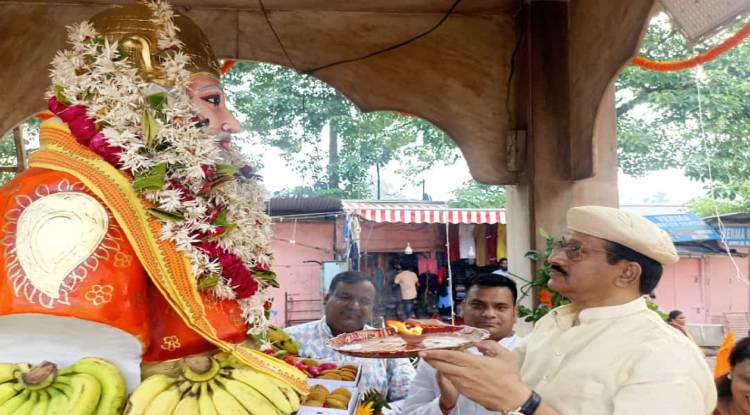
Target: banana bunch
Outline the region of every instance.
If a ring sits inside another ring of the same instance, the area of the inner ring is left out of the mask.
[[[0,415],[12,414],[17,415],[44,415],[49,414],[72,415],[120,415],[126,396],[126,386],[124,378],[116,366],[105,360],[97,358],[84,358],[59,371],[55,363],[45,362],[33,367],[25,363],[18,364],[0,363]]]
[[[181,363],[181,373],[177,378],[162,374],[155,374],[144,380],[132,393],[126,406],[125,415],[216,415],[220,414],[261,415],[292,414],[300,408],[300,397],[292,388],[280,381],[241,364],[228,355],[220,354],[213,356],[194,356],[183,359]]]

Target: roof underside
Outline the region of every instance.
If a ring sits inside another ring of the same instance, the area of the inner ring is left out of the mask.
[[[511,130],[527,130],[526,116],[510,117],[514,107],[527,105],[527,93],[538,81],[508,91],[511,56],[520,39],[517,18],[521,0],[464,0],[438,30],[403,47],[363,60],[323,69],[312,74],[341,91],[364,111],[396,110],[422,117],[445,131],[460,147],[475,178],[489,184],[517,184],[523,175],[523,162],[509,159],[507,153],[523,151],[525,144],[505,142]],[[178,10],[189,15],[203,28],[220,58],[246,59],[284,65],[301,71],[369,54],[409,39],[437,24],[454,0],[262,0],[173,0]],[[549,51],[567,50],[565,65],[569,66],[569,121],[562,124],[569,142],[560,144],[571,149],[567,162],[575,166],[571,179],[586,178],[594,174],[593,156],[594,126],[602,95],[619,69],[635,52],[653,0],[615,2],[595,0],[572,0],[568,3],[556,1],[531,1],[531,7],[540,4],[564,9],[558,23],[567,26],[568,39],[549,38]],[[65,26],[83,20],[111,5],[130,1],[85,0],[29,1],[0,1],[0,26],[4,35],[0,41],[0,82],[4,87],[4,99],[1,105],[0,132],[5,132],[29,116],[45,108],[43,95],[48,86],[48,65],[57,50],[65,46]],[[533,65],[528,57],[517,62],[517,77]]]

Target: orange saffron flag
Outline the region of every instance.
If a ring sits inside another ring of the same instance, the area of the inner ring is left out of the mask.
[[[730,372],[731,368],[729,359],[731,351],[735,344],[735,337],[732,331],[728,331],[717,353],[714,373],[714,377],[718,378]]]

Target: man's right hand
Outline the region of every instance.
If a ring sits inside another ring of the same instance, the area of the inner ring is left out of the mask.
[[[446,378],[439,373],[436,373],[436,380],[440,391],[439,406],[443,415],[448,415],[456,405],[459,397],[459,392],[451,382],[451,381]]]

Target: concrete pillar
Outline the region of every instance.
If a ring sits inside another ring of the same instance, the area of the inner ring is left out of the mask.
[[[508,256],[510,271],[528,280],[535,278],[535,265],[523,256],[531,249],[544,249],[544,240],[539,235],[539,229],[558,237],[564,229],[566,212],[571,207],[591,204],[618,207],[616,135],[616,117],[613,84],[609,87],[602,98],[596,120],[593,140],[571,140],[569,114],[570,102],[569,89],[567,33],[567,3],[556,1],[532,1],[526,11],[526,39],[519,65],[520,76],[516,83],[516,127],[525,130],[527,135],[525,163],[519,175],[519,185],[507,186],[508,236]],[[571,160],[570,143],[588,142],[593,146],[592,160]],[[582,180],[570,180],[571,168],[575,163],[593,163],[594,177]],[[526,298],[521,304],[531,306],[532,298]],[[518,331],[522,332],[529,327],[521,326]]]

